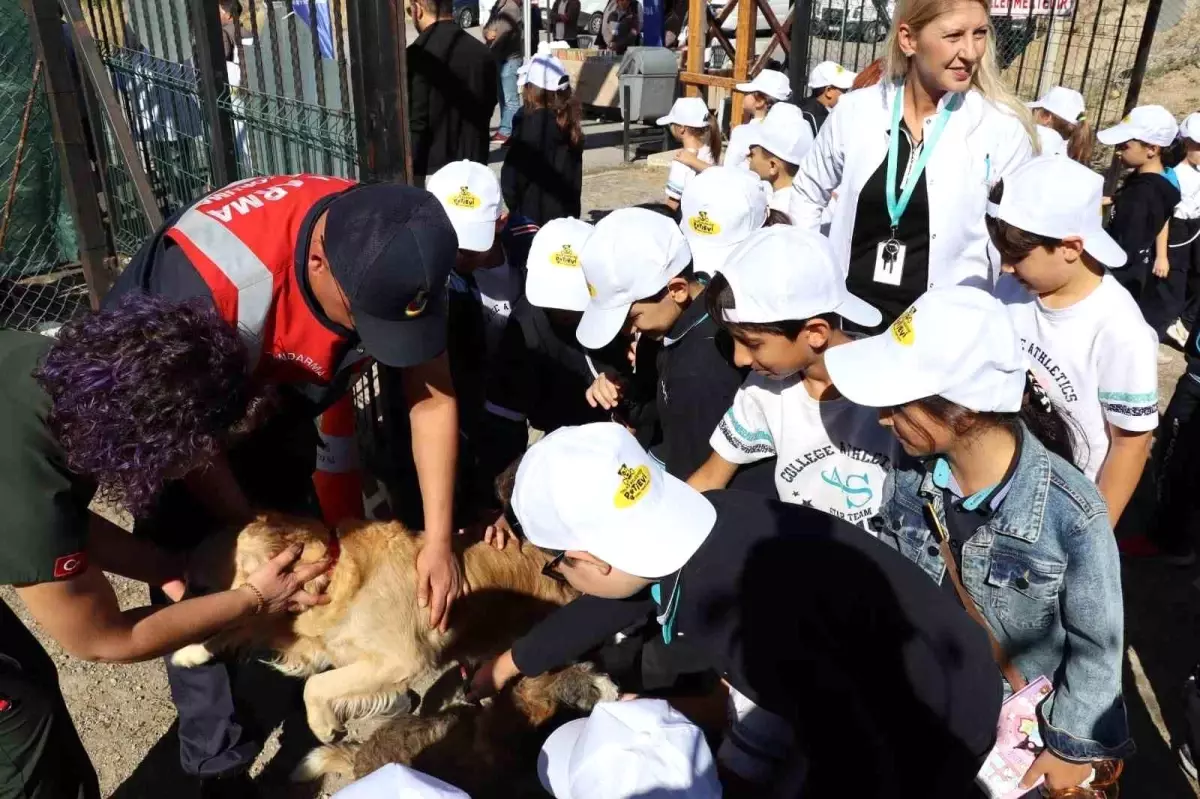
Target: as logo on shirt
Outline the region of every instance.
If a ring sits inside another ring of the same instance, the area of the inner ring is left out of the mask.
[[[915,331],[913,323],[916,307],[911,307],[895,320],[890,329],[891,334],[896,341],[903,346],[911,346],[915,339]]]
[[[614,506],[619,509],[629,508],[641,500],[651,487],[651,474],[648,466],[643,464],[633,468],[623,464],[618,468],[618,473],[621,479],[621,484],[614,498]]]
[[[689,225],[696,234],[707,236],[716,235],[721,232],[721,228],[718,223],[710,219],[705,211],[700,211],[697,215],[689,218]]]
[[[480,208],[482,203],[480,197],[470,191],[467,186],[462,186],[458,193],[448,198],[448,203],[456,208],[466,210],[474,210]]]
[[[554,266],[568,268],[580,268],[580,257],[574,252],[570,244],[564,244],[561,249],[552,253],[549,259],[550,264]],[[589,293],[591,292],[589,286]]]
[[[53,575],[54,579],[62,579],[74,576],[86,570],[88,561],[86,552],[78,552],[71,554],[62,556],[56,559],[53,568]]]

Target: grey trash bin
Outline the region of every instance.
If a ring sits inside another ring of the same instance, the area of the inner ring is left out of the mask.
[[[679,70],[677,56],[674,51],[661,47],[634,47],[627,50],[618,70],[621,92],[623,114],[627,122],[640,121],[652,122],[668,113],[674,100]]]

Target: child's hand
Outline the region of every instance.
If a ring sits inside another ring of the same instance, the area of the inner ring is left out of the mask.
[[[675,160],[694,170],[700,170],[708,165],[699,159],[697,155],[685,149],[681,149],[675,156]]]
[[[611,410],[620,403],[621,386],[601,373],[586,391],[585,396],[591,407],[600,407],[606,410]]]
[[[1169,259],[1162,257],[1158,257],[1155,261],[1152,272],[1155,277],[1161,279],[1166,279],[1169,274]]]
[[[1051,750],[1047,749],[1040,753],[1022,779],[1019,788],[1032,788],[1040,776],[1045,776],[1045,786],[1052,791],[1059,791],[1079,786],[1092,775],[1092,766],[1088,763],[1074,763],[1060,759]]]
[[[1112,197],[1108,196],[1103,196],[1101,203],[1102,207],[1107,207],[1112,205],[1113,201]]]

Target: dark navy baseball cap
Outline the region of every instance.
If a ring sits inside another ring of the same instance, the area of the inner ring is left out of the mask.
[[[357,186],[334,200],[326,211],[325,248],[332,274],[347,296],[358,335],[366,352],[385,366],[406,367],[426,362],[445,351],[447,334],[447,281],[457,255],[457,236],[439,201],[430,192],[403,184],[383,183]]]

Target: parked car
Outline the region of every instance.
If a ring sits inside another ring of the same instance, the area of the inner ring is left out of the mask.
[[[490,0],[454,0],[453,7],[453,16],[460,28],[467,29],[480,24],[485,15],[483,7],[486,2],[490,10]]]
[[[895,4],[893,0],[837,0],[833,0],[821,6],[814,24],[814,31],[820,38],[870,43],[881,42],[887,37]]]
[[[768,4],[778,21],[782,24],[785,20],[795,0],[769,0]],[[731,34],[736,31],[738,14],[743,3],[738,3],[725,21],[721,25],[722,31]],[[760,12],[755,15],[756,32],[770,32],[770,26],[763,14]],[[715,0],[709,3],[712,13],[718,17],[726,4],[725,0]]]
[[[605,11],[612,4],[613,0],[581,0],[581,9],[578,23],[580,32],[596,36],[600,35]],[[639,19],[643,11],[643,7],[639,1]],[[546,0],[551,6],[554,0]]]

